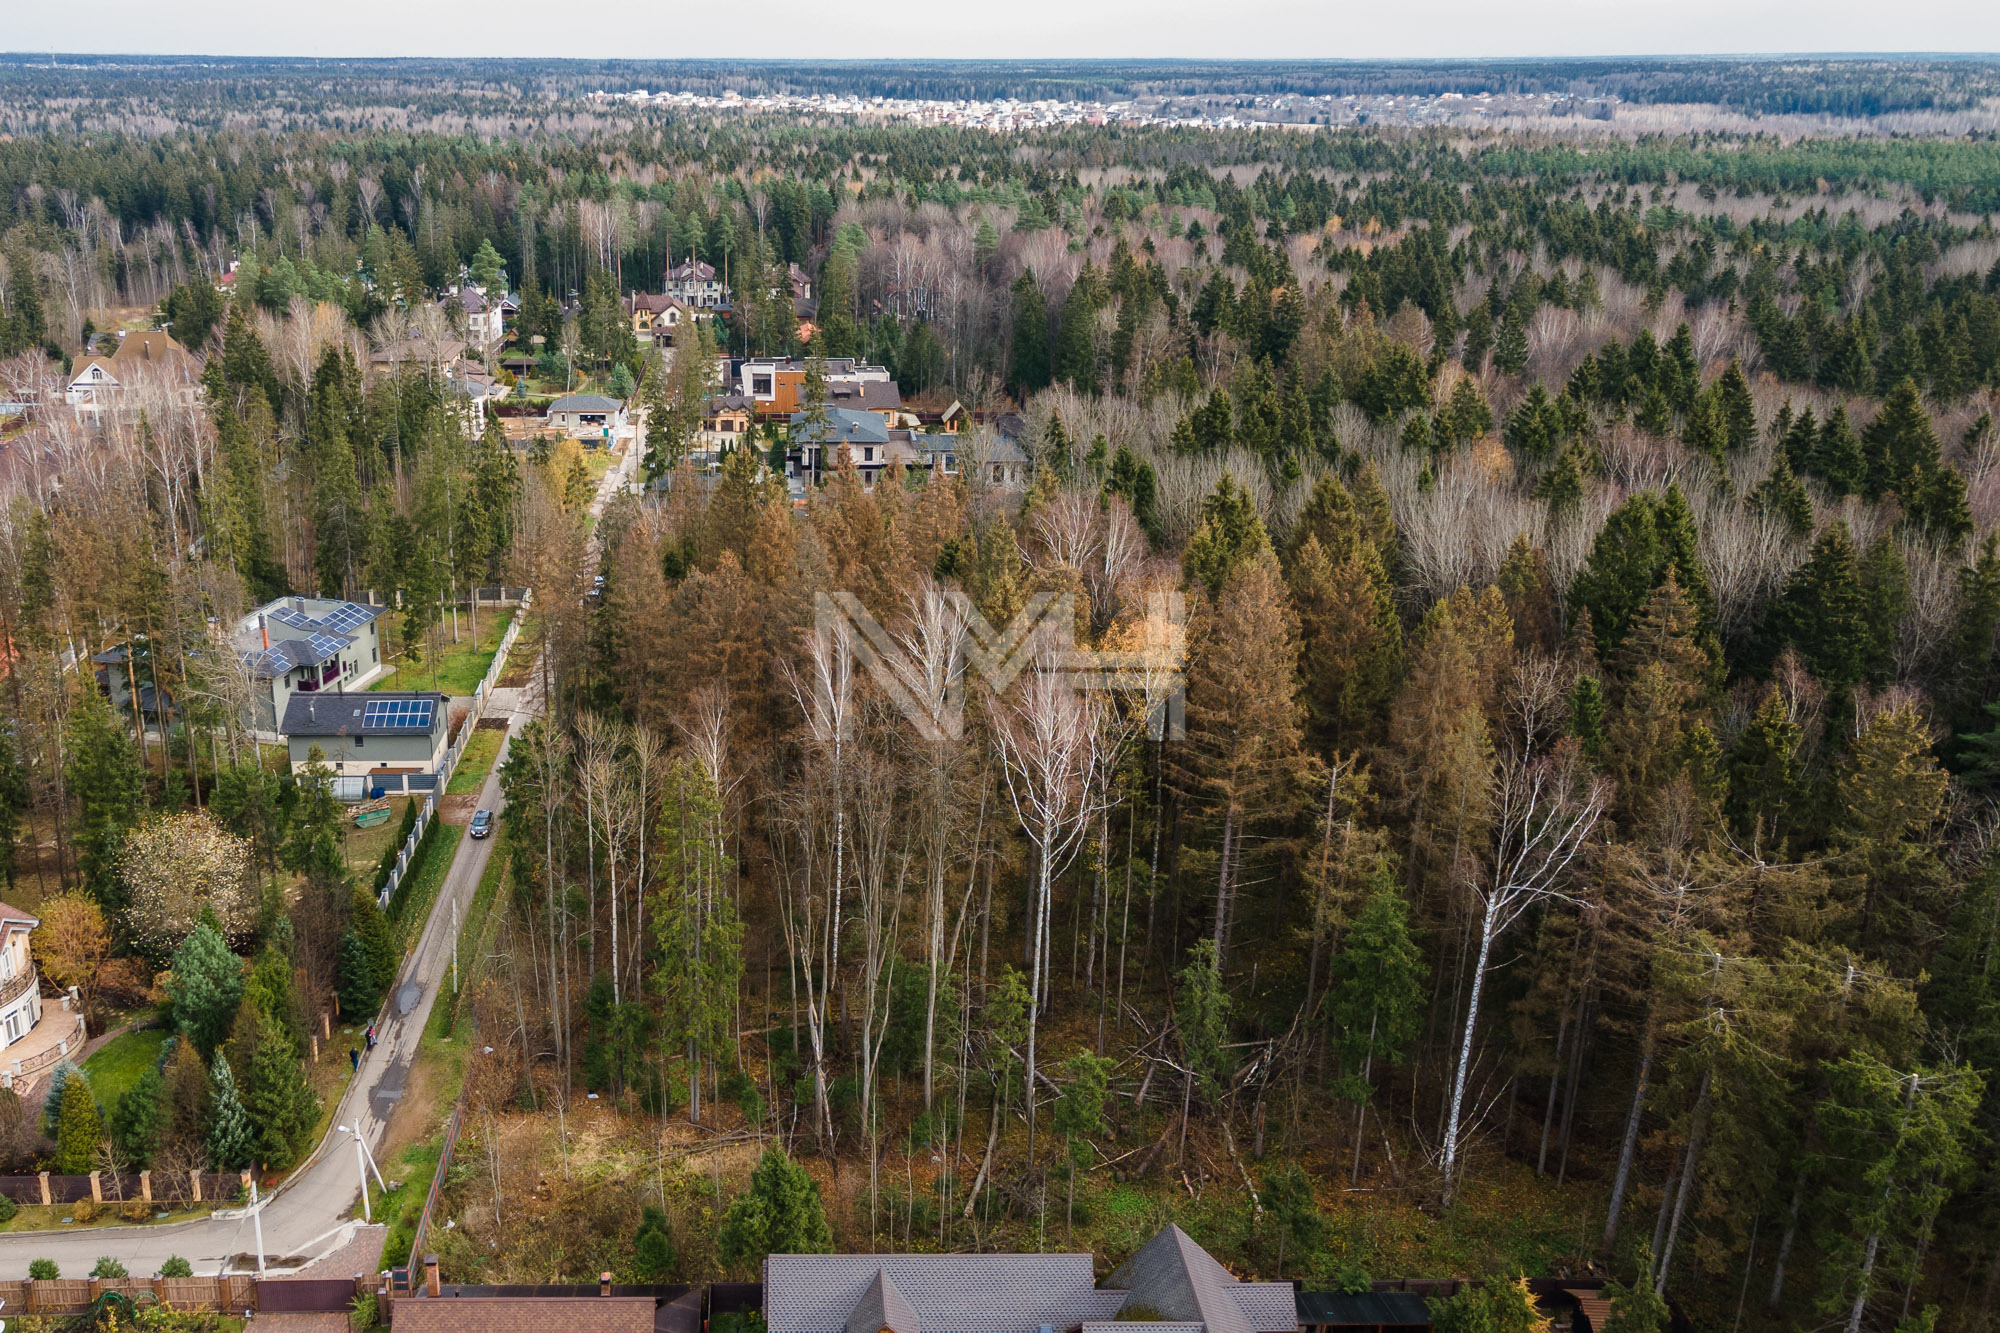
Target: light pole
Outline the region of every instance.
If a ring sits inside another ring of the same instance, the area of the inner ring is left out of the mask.
[[[257,1250],[257,1270],[259,1277],[264,1276],[266,1267],[265,1260],[265,1251],[261,1227],[261,1211],[256,1178],[253,1171],[250,1182],[251,1200],[251,1210]]]
[[[351,1135],[357,1150],[357,1170],[360,1180],[365,1223],[373,1224],[367,1188],[368,1172],[373,1169],[380,1191],[386,1194],[388,1188],[380,1173],[359,1132],[345,1125],[337,1125],[337,1131]]]

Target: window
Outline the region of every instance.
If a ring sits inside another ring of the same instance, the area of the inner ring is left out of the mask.
[[[874,462],[875,451],[873,446],[864,446],[864,462]]]
[[[371,648],[371,663],[379,662],[378,649]]]
[[[773,395],[773,378],[769,375],[753,375],[752,380],[752,395],[763,397]]]
[[[365,744],[365,736],[356,736],[354,739],[354,744],[356,748],[362,748]]]

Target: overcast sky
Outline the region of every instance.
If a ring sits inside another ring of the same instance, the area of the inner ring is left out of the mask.
[[[880,0],[770,0],[744,5],[605,0],[339,0],[331,4],[277,0],[95,0],[86,6],[3,0],[0,47],[9,50],[309,56],[771,57],[1309,57],[1343,58],[1873,51],[2000,52],[2000,0],[1313,0]]]

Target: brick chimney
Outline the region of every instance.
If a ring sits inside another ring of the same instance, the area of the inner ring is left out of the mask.
[[[438,1256],[434,1254],[426,1254],[423,1259],[424,1281],[426,1293],[431,1297],[440,1297],[441,1291]]]
[[[612,1274],[608,1271],[600,1272],[599,1291],[600,1297],[610,1297],[612,1290]]]

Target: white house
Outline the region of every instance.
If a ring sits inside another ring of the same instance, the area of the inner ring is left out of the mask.
[[[689,259],[669,269],[664,293],[691,307],[710,309],[727,303],[727,293],[713,266],[697,259]]]
[[[389,607],[333,599],[294,597],[275,600],[244,617],[236,626],[232,637],[253,681],[250,727],[266,733],[276,731],[293,694],[362,689],[384,671],[379,621]]]
[[[39,925],[39,919],[15,907],[0,902],[0,984],[0,1046],[10,1046],[26,1037],[41,1017],[42,1003],[29,941],[31,931]]]
[[[588,441],[595,440],[606,444],[623,433],[627,425],[626,406],[621,400],[598,394],[586,393],[570,395],[557,399],[550,404],[546,421],[547,428],[566,436]]]

